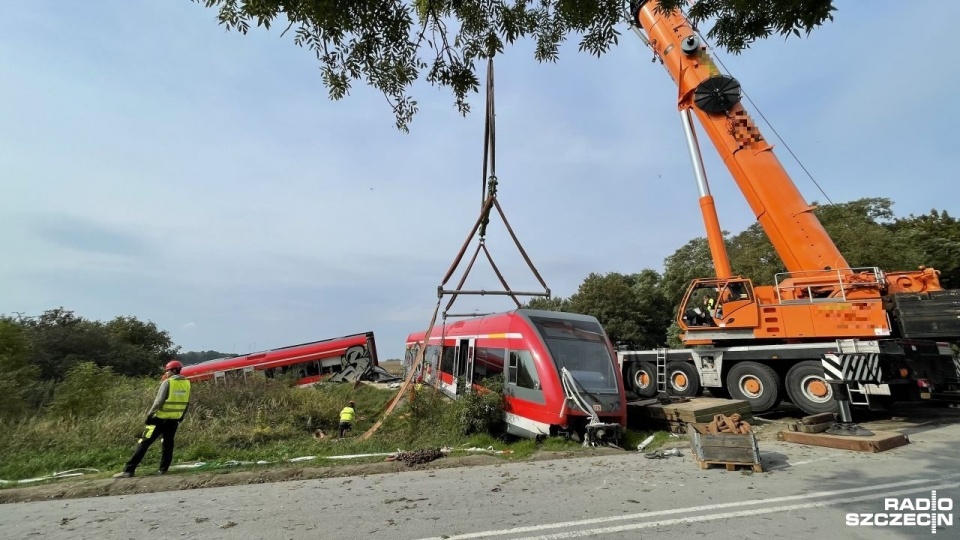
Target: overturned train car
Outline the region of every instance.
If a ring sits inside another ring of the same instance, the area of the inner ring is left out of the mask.
[[[193,381],[211,380],[219,382],[245,378],[257,374],[272,378],[284,376],[294,376],[298,386],[305,387],[326,380],[337,380],[340,374],[355,373],[356,379],[365,377],[375,380],[386,378],[397,380],[379,368],[373,331],[305,343],[231,357],[215,359],[183,367],[181,375]]]

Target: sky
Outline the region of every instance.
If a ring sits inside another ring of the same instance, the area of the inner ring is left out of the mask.
[[[202,350],[241,353],[369,331],[375,332],[380,359],[402,357],[406,334],[426,329],[437,302],[437,289],[480,212],[484,96],[472,96],[473,114],[459,116],[450,93],[421,83],[414,91],[421,107],[407,134],[398,131],[384,96],[360,83],[341,101],[329,101],[314,57],[276,29],[243,35],[218,27],[215,11],[186,0],[19,1],[0,20],[0,231],[4,247],[0,263],[0,312],[34,315],[61,305],[90,320],[132,315],[166,329],[183,351]],[[554,296],[569,297],[589,273],[662,271],[664,258],[703,232],[695,183],[676,107],[676,87],[638,38],[624,28],[619,45],[600,59],[577,51],[573,36],[556,64],[537,64],[530,42],[519,43],[496,60],[497,162],[499,200],[514,231]],[[833,202],[889,196],[899,217],[937,209],[959,214],[955,125],[960,116],[949,97],[960,81],[948,49],[960,3],[927,0],[904,9],[902,1],[839,1],[835,19],[805,39],[772,37],[738,56],[714,51],[754,102],[745,104],[808,202],[826,199],[757,114],[758,107]],[[701,132],[706,170],[724,229],[739,233],[755,219],[715,151]],[[512,290],[542,291],[497,217],[493,217],[486,242]],[[461,296],[450,313],[511,309],[509,297]],[[482,257],[468,276],[464,289],[502,290]],[[455,287],[477,245],[474,239],[447,288]]]

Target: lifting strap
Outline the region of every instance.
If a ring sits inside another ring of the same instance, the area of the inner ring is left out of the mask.
[[[436,323],[444,294],[452,295],[442,314],[442,340],[445,335],[447,317],[460,316],[473,316],[477,314],[449,315],[449,310],[458,296],[465,294],[494,295],[509,295],[519,309],[522,305],[516,296],[537,296],[550,298],[550,290],[530,259],[510,225],[497,199],[497,189],[495,141],[494,78],[493,55],[489,55],[487,67],[486,110],[484,142],[483,185],[483,197],[480,214],[438,288],[438,301],[414,360],[404,381],[396,394],[388,403],[380,419],[373,426],[360,436],[358,440],[366,440],[376,432],[406,394],[423,361],[432,331]],[[487,249],[485,239],[490,213],[495,208],[524,260],[543,288],[545,292],[530,292],[512,291]],[[461,290],[481,248],[505,291]],[[462,260],[471,241],[476,234],[479,238],[478,246],[456,288],[451,290],[444,289]],[[433,383],[435,388],[440,385],[439,363],[434,372]]]

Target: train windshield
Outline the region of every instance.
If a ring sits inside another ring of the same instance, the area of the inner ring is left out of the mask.
[[[612,359],[600,326],[596,322],[548,318],[531,316],[531,320],[543,339],[558,369],[565,367],[585,390],[599,392],[618,392],[618,387]]]

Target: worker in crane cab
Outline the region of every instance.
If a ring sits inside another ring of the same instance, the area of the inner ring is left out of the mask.
[[[704,326],[713,326],[714,324],[713,318],[719,316],[716,312],[717,308],[717,289],[709,289],[707,293],[704,295],[702,307],[705,314]]]
[[[689,326],[712,326],[715,324],[713,320],[713,311],[716,304],[716,298],[717,292],[715,288],[712,289],[701,289],[698,291],[699,301],[695,300],[688,305],[694,306],[686,310],[684,317]]]

